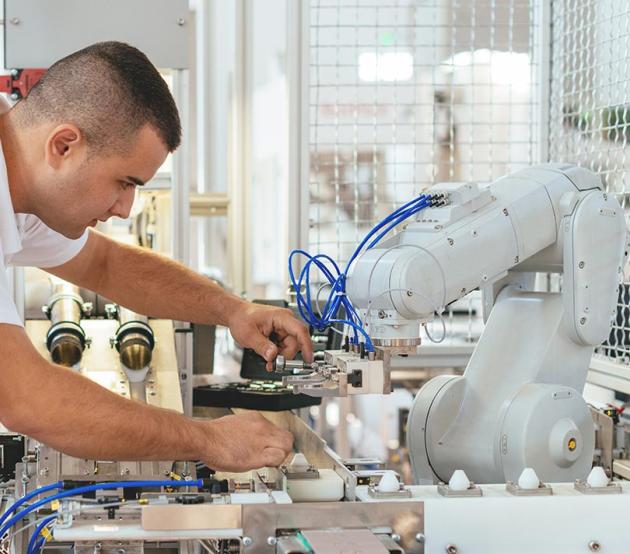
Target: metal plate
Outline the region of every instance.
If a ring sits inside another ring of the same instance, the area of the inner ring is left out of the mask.
[[[52,3],[39,0],[5,0],[5,68],[47,68],[60,58],[96,42],[110,40],[116,40],[126,42],[142,50],[158,68],[188,68],[188,36],[193,24],[188,7],[188,0],[135,0],[131,2],[124,0],[56,0]]]
[[[204,504],[187,506],[175,504],[175,505],[151,505],[143,507],[141,519],[142,528],[148,531],[179,530],[226,529],[237,529],[241,527],[241,505],[224,505]]]
[[[328,554],[348,554],[352,553],[371,554],[386,554],[389,552],[377,537],[373,533],[368,530],[352,530],[318,531],[306,531],[302,534],[306,539],[314,552],[324,552]]]
[[[424,506],[422,502],[399,502],[393,501],[376,503],[330,502],[304,503],[285,505],[243,505],[243,535],[252,539],[249,552],[274,553],[274,547],[268,545],[267,538],[275,535],[277,530],[284,529],[314,530],[337,529],[342,528],[346,530],[353,529],[389,529],[401,537],[400,545],[407,552],[419,551],[419,545],[416,541],[416,534],[424,532]]]

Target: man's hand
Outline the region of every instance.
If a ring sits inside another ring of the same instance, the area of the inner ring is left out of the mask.
[[[305,361],[312,362],[313,356],[312,342],[306,325],[298,321],[290,310],[264,305],[244,302],[228,317],[228,325],[231,333],[235,340],[245,347],[251,348],[265,359],[267,370],[273,370],[273,362],[278,355],[282,355],[287,359],[293,359],[300,350]],[[269,337],[273,332],[277,345]]]
[[[210,468],[219,471],[241,472],[264,467],[277,467],[283,463],[292,450],[293,440],[292,434],[274,425],[257,412],[250,412],[225,416],[210,422],[201,422],[209,432],[208,453],[203,460]]]

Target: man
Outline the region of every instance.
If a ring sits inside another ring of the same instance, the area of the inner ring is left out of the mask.
[[[270,424],[260,414],[233,415],[211,421],[196,420],[119,397],[73,371],[44,360],[31,345],[12,301],[4,269],[8,265],[40,266],[54,275],[98,293],[137,312],[154,317],[228,326],[235,340],[254,349],[270,364],[279,352],[291,359],[299,349],[308,360],[313,356],[307,329],[286,310],[245,303],[182,265],[150,251],[118,243],[88,228],[113,216],[128,218],[136,188],[149,181],[166,158],[180,143],[181,130],[176,106],[163,79],[142,52],[126,44],[111,42],[90,46],[55,63],[25,99],[0,117],[0,140],[5,163],[0,163],[0,403],[0,419],[9,429],[35,438],[67,454],[81,458],[129,460],[200,459],[215,469],[237,471],[281,464],[292,448],[292,435]],[[277,338],[277,345],[269,339],[272,331]]]

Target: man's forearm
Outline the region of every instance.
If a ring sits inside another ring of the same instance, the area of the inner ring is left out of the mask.
[[[27,403],[14,406],[9,424],[17,428],[11,429],[28,435],[58,450],[79,458],[129,460],[202,459],[212,438],[207,429],[208,423],[197,422],[174,412],[153,407],[122,398],[68,369],[50,364],[30,370],[26,381],[21,381],[15,393],[16,398],[29,399]]]
[[[224,290],[211,280],[168,258],[151,251],[120,244],[110,245],[110,251],[108,255],[99,293],[124,306],[150,317],[189,321],[195,323],[227,325],[229,316],[243,301]],[[119,282],[122,276],[124,283]]]

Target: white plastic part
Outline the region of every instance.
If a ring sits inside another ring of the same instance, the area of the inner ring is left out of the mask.
[[[395,492],[399,490],[400,484],[397,477],[395,472],[390,470],[384,473],[376,488],[378,492],[388,493],[391,492]]]
[[[606,487],[609,483],[609,479],[604,470],[601,466],[594,466],[590,472],[587,478],[587,483],[592,487]]]
[[[458,470],[454,471],[449,482],[449,488],[454,491],[463,491],[469,488],[471,483],[466,474],[463,470]]]
[[[304,454],[297,452],[293,457],[289,465],[289,467],[307,467],[310,465],[309,464]]]
[[[315,479],[289,479],[287,482],[287,492],[293,502],[313,502],[330,501],[332,502],[340,500],[344,497],[344,480],[331,469],[319,469],[319,478]]]
[[[524,469],[519,477],[518,482],[518,486],[522,489],[529,490],[533,490],[539,487],[540,480],[534,469],[529,467]]]

